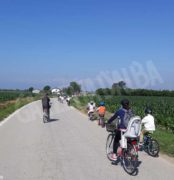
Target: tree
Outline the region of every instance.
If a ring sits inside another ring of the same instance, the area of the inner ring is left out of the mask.
[[[119,88],[124,89],[126,86],[126,82],[122,81],[117,82],[119,83],[113,83],[112,88],[112,89],[115,88]]]
[[[105,91],[101,88],[100,88],[96,90],[96,94],[101,96],[105,95],[104,92]]]
[[[70,86],[72,89],[73,94],[79,94],[81,91],[81,85],[74,81],[72,82],[70,82]]]
[[[32,93],[34,89],[35,88],[31,87],[27,90]]]
[[[113,89],[117,89],[119,86],[119,84],[117,83],[113,83],[112,88]]]
[[[63,93],[65,93],[67,95],[72,96],[73,92],[72,93],[72,88],[70,86],[66,88],[63,88]]]
[[[49,92],[51,89],[52,88],[48,85],[46,85],[43,89],[44,92]]]
[[[120,88],[124,89],[126,86],[126,82],[122,81],[119,81],[118,84]]]

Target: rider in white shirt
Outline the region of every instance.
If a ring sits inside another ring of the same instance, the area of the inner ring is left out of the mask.
[[[94,113],[96,106],[94,102],[92,100],[89,104],[88,102],[87,110],[88,108],[88,117],[90,113]]]
[[[150,132],[156,131],[155,130],[155,121],[153,115],[152,117],[152,112],[151,108],[146,108],[145,111],[146,116],[142,119],[142,123],[144,126],[144,128],[141,133],[140,138],[140,144],[144,143],[143,142],[143,138],[145,133]]]
[[[66,99],[67,104],[70,105],[70,100],[72,99],[68,96]]]

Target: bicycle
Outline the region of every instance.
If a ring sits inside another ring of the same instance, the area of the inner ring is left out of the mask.
[[[138,146],[137,139],[133,138],[126,138],[125,139],[124,134],[126,130],[120,129],[119,129],[121,132],[121,141],[125,141],[123,142],[125,143],[121,142],[119,148],[118,146],[117,155],[117,162],[121,162],[121,164],[126,172],[131,175],[135,173],[137,171],[138,163]],[[108,124],[106,124],[106,128],[109,133],[110,131],[110,133],[107,138],[106,145],[106,152],[107,156],[110,161],[113,161],[111,157],[111,156],[113,152],[113,144],[115,136],[115,129],[113,132],[113,128],[111,131],[108,127]]]
[[[100,115],[99,116],[98,124],[100,127],[100,124],[103,129],[105,127],[105,123],[104,116]]]
[[[141,146],[140,150],[144,150],[146,152],[151,156],[154,157],[158,157],[159,151],[160,151],[160,147],[158,141],[156,139],[152,138],[151,133],[148,132],[144,134],[143,143],[142,148]]]
[[[94,112],[89,112],[88,117],[89,115],[89,120],[92,121],[94,120]]]
[[[45,123],[49,122],[50,118],[50,110],[52,103],[50,102],[49,104],[49,108],[43,108],[43,122]]]

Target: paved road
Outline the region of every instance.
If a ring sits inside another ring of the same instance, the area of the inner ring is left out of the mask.
[[[137,176],[130,176],[126,174],[120,165],[112,165],[107,159],[105,153],[105,144],[107,133],[105,130],[99,127],[94,123],[87,120],[87,117],[71,107],[68,107],[64,104],[59,104],[54,98],[51,113],[52,122],[45,124],[42,123],[42,115],[41,102],[39,101],[29,104],[8,118],[6,122],[0,125],[0,180],[74,180],[133,180],[131,179],[140,180],[173,180],[174,174],[174,165],[161,158],[152,158],[144,153],[140,153],[140,158],[141,162]]]

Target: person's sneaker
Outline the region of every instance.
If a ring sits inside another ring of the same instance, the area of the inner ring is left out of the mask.
[[[115,153],[113,153],[111,157],[112,160],[115,161],[117,160],[117,157]]]

